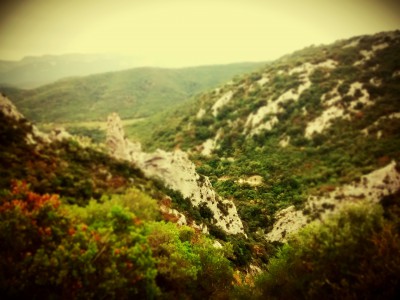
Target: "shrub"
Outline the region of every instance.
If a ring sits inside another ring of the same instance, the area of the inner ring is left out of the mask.
[[[378,206],[367,204],[354,204],[349,206],[341,212],[322,224],[316,223],[310,224],[296,236],[292,236],[288,243],[282,247],[275,258],[271,259],[267,267],[268,271],[260,277],[257,286],[258,297],[272,299],[394,299],[399,293],[400,275],[400,244],[397,230],[393,224],[383,220],[382,209]]]
[[[136,223],[134,214],[116,205],[107,215],[98,205],[99,210],[93,205],[92,210],[94,214],[99,213],[99,219],[94,223],[77,222],[78,218],[73,218],[61,203],[56,195],[41,195],[31,192],[26,184],[17,184],[13,185],[13,190],[1,198],[0,213],[0,290],[5,298],[84,298],[125,298],[129,297],[152,298],[156,295],[158,290],[154,281],[156,272],[150,248],[144,235],[143,227]]]
[[[233,273],[229,261],[225,256],[232,255],[229,247],[218,249],[213,246],[212,241],[197,233],[191,228],[183,226],[179,228],[171,223],[166,223],[161,222],[150,224],[148,239],[151,246],[156,262],[158,272],[157,277],[157,282],[162,292],[163,299],[207,299],[219,297],[225,298],[232,285]]]
[[[202,218],[205,219],[211,220],[214,216],[214,215],[212,211],[207,205],[206,203],[203,203],[199,205],[199,212]]]

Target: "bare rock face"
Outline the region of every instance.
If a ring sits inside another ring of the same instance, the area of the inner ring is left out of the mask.
[[[141,153],[141,147],[140,143],[133,143],[126,139],[125,136],[121,120],[118,114],[114,112],[108,116],[107,121],[107,125],[106,146],[110,154],[116,158],[125,160],[132,161],[132,153]]]
[[[112,113],[112,114],[108,116],[107,123],[107,128],[106,145],[110,154],[117,158],[122,159],[128,159],[126,152],[126,146],[124,134],[120,117],[116,113]]]
[[[182,193],[183,197],[188,198],[194,206],[204,205],[212,211],[215,225],[221,228],[227,233],[232,234],[244,233],[243,225],[237,213],[236,207],[231,201],[221,199],[214,191],[208,178],[200,175],[195,171],[195,166],[189,159],[187,153],[179,150],[172,152],[167,152],[159,149],[152,153],[148,153],[142,152],[140,144],[131,142],[125,138],[120,118],[115,112],[108,117],[108,122],[107,139],[106,144],[110,154],[117,158],[133,162],[143,171],[146,176],[160,179],[169,187]]]

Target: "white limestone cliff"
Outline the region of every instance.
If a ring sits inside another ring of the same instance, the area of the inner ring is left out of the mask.
[[[146,176],[160,179],[170,188],[180,192],[186,198],[190,199],[193,206],[206,205],[213,213],[214,224],[222,229],[229,234],[233,234],[244,233],[243,226],[233,202],[221,199],[214,191],[208,178],[197,173],[195,166],[189,159],[187,153],[180,150],[172,152],[167,152],[159,149],[152,153],[143,152],[139,143],[134,143],[125,138],[121,120],[117,114],[113,113],[108,118],[108,125],[106,145],[110,154],[117,158],[133,162],[137,167],[141,169]],[[179,218],[182,223],[184,218]]]

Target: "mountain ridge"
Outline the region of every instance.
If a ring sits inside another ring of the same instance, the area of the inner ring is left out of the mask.
[[[285,56],[267,65],[264,69],[242,77],[212,91],[199,96],[190,104],[183,106],[157,120],[147,121],[154,134],[141,137],[138,131],[146,132],[146,123],[132,124],[126,131],[143,142],[145,148],[162,147],[166,149],[179,148],[190,152],[197,164],[199,173],[210,177],[213,185],[222,196],[230,197],[237,203],[239,214],[251,231],[270,231],[275,222],[278,211],[293,205],[299,210],[303,209],[307,198],[311,195],[322,193],[349,183],[388,164],[392,160],[400,162],[399,111],[400,63],[398,54],[400,50],[400,31],[396,31],[368,36],[361,36],[339,41],[331,45],[313,46]]]
[[[166,108],[187,100],[195,94],[218,85],[234,76],[257,68],[265,63],[241,63],[237,64],[214,66],[204,66],[175,69],[155,68],[145,67],[93,75],[83,77],[62,79],[54,83],[31,90],[21,90],[4,87],[0,89],[11,98],[24,115],[36,122],[66,122],[88,120],[102,120],[112,111],[118,112],[122,118],[138,118],[149,115]]]

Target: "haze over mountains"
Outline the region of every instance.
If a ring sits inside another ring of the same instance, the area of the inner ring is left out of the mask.
[[[122,70],[138,66],[134,57],[128,56],[108,54],[66,54],[64,55],[53,55],[33,56],[25,57],[18,61],[14,61],[0,60],[0,85],[7,85],[19,88],[33,88],[53,82],[62,78],[74,76],[82,76],[91,74]]]
[[[174,69],[141,68],[63,80],[31,90],[2,88],[10,99],[0,97],[1,138],[0,151],[1,173],[0,229],[1,258],[0,290],[9,297],[33,295],[39,298],[64,295],[86,298],[102,296],[168,299],[184,298],[189,299],[397,299],[400,292],[400,30],[339,40],[333,44],[307,47],[269,63]],[[86,137],[71,136],[58,129],[49,134],[42,133],[17,111],[37,122],[66,122],[107,119],[107,135],[101,143],[93,143]],[[123,128],[120,118],[147,117],[143,121]]]

